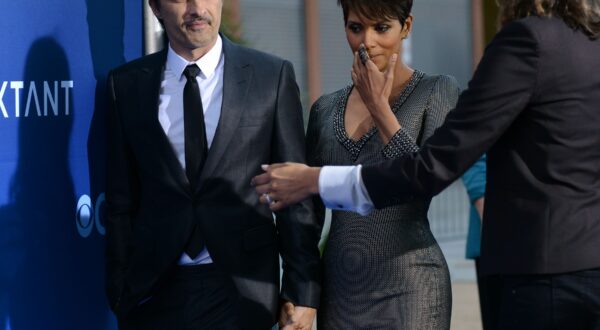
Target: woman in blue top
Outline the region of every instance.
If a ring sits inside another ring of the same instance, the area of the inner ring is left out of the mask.
[[[477,279],[480,307],[483,329],[493,329],[493,325],[497,322],[497,311],[499,307],[499,287],[493,276],[482,276],[480,270],[480,261],[479,263],[481,240],[481,232],[484,204],[484,199],[486,184],[486,155],[484,154],[476,163],[463,174],[462,179],[471,203],[466,249],[466,259],[474,259]]]

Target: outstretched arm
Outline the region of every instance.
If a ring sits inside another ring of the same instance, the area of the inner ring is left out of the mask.
[[[517,21],[506,25],[489,45],[467,89],[459,98],[456,108],[449,113],[444,124],[426,142],[419,152],[381,164],[364,166],[362,170],[362,178],[369,195],[377,208],[400,203],[408,199],[420,196],[434,196],[455,180],[465,171],[508,130],[514,121],[527,106],[535,95],[539,60],[536,37],[533,32],[521,22]]]

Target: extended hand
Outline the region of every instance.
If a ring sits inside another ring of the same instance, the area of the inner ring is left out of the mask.
[[[298,306],[294,306],[291,302],[286,302],[282,305],[279,322],[280,329],[285,330],[295,330],[297,329],[308,330],[312,329],[313,324],[316,312],[316,309],[309,307]]]
[[[288,206],[299,202],[307,198],[313,194],[318,194],[318,181],[320,168],[316,167],[309,167],[306,165],[298,163],[291,163],[287,163],[267,165],[263,165],[264,173],[253,178],[251,184],[255,186],[256,192],[260,195],[260,202],[268,205],[272,211],[277,211],[283,209]]]

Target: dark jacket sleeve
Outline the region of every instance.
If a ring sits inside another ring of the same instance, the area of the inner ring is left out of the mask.
[[[320,101],[318,99],[310,110],[306,136],[306,155],[307,165],[312,166],[325,166],[318,155],[317,146],[319,144],[320,136],[319,128],[324,124],[320,121],[319,106]],[[314,195],[312,199],[317,220],[322,229],[325,221],[325,206],[319,195]]]
[[[320,292],[320,257],[318,247],[321,229],[314,213],[312,201],[307,200],[276,213],[276,223],[279,236],[280,252],[283,262],[283,270],[281,298],[292,302],[296,305],[318,307]],[[272,163],[288,162],[296,162],[305,163],[305,142],[302,107],[292,65],[285,60],[281,70],[277,98],[277,107],[272,142]]]
[[[459,98],[456,108],[449,113],[443,126],[439,128],[418,153],[379,164],[364,166],[362,170],[362,178],[371,199],[377,208],[400,203],[416,196],[431,196],[438,193],[455,180],[487,150],[492,146],[526,107],[534,95],[536,86],[538,67],[538,52],[536,38],[532,31],[521,22],[517,21],[505,26],[487,48],[468,88]]]
[[[106,194],[107,211],[106,226],[106,288],[110,305],[114,309],[123,293],[125,273],[126,274],[129,249],[128,248],[132,225],[132,215],[135,210],[139,187],[138,179],[134,168],[133,155],[128,146],[117,105],[113,72],[108,77],[107,142],[107,171]]]

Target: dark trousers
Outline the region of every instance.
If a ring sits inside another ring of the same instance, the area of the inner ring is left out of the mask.
[[[475,258],[475,267],[476,271],[479,297],[482,325],[484,330],[493,330],[497,329],[498,317],[498,313],[500,306],[502,291],[502,283],[497,276],[487,276],[481,275],[479,258]]]
[[[522,329],[532,330],[557,329],[600,330],[600,268],[569,273],[548,275],[506,275],[498,276],[502,283],[502,294],[499,312],[498,329],[504,329],[517,330]]]
[[[217,269],[213,264],[208,265],[188,266],[179,266],[166,278],[156,291],[155,295],[137,307],[128,315],[119,319],[119,329],[124,330],[164,330],[229,329],[239,329],[240,327],[237,321],[239,300],[237,292],[230,277]]]

